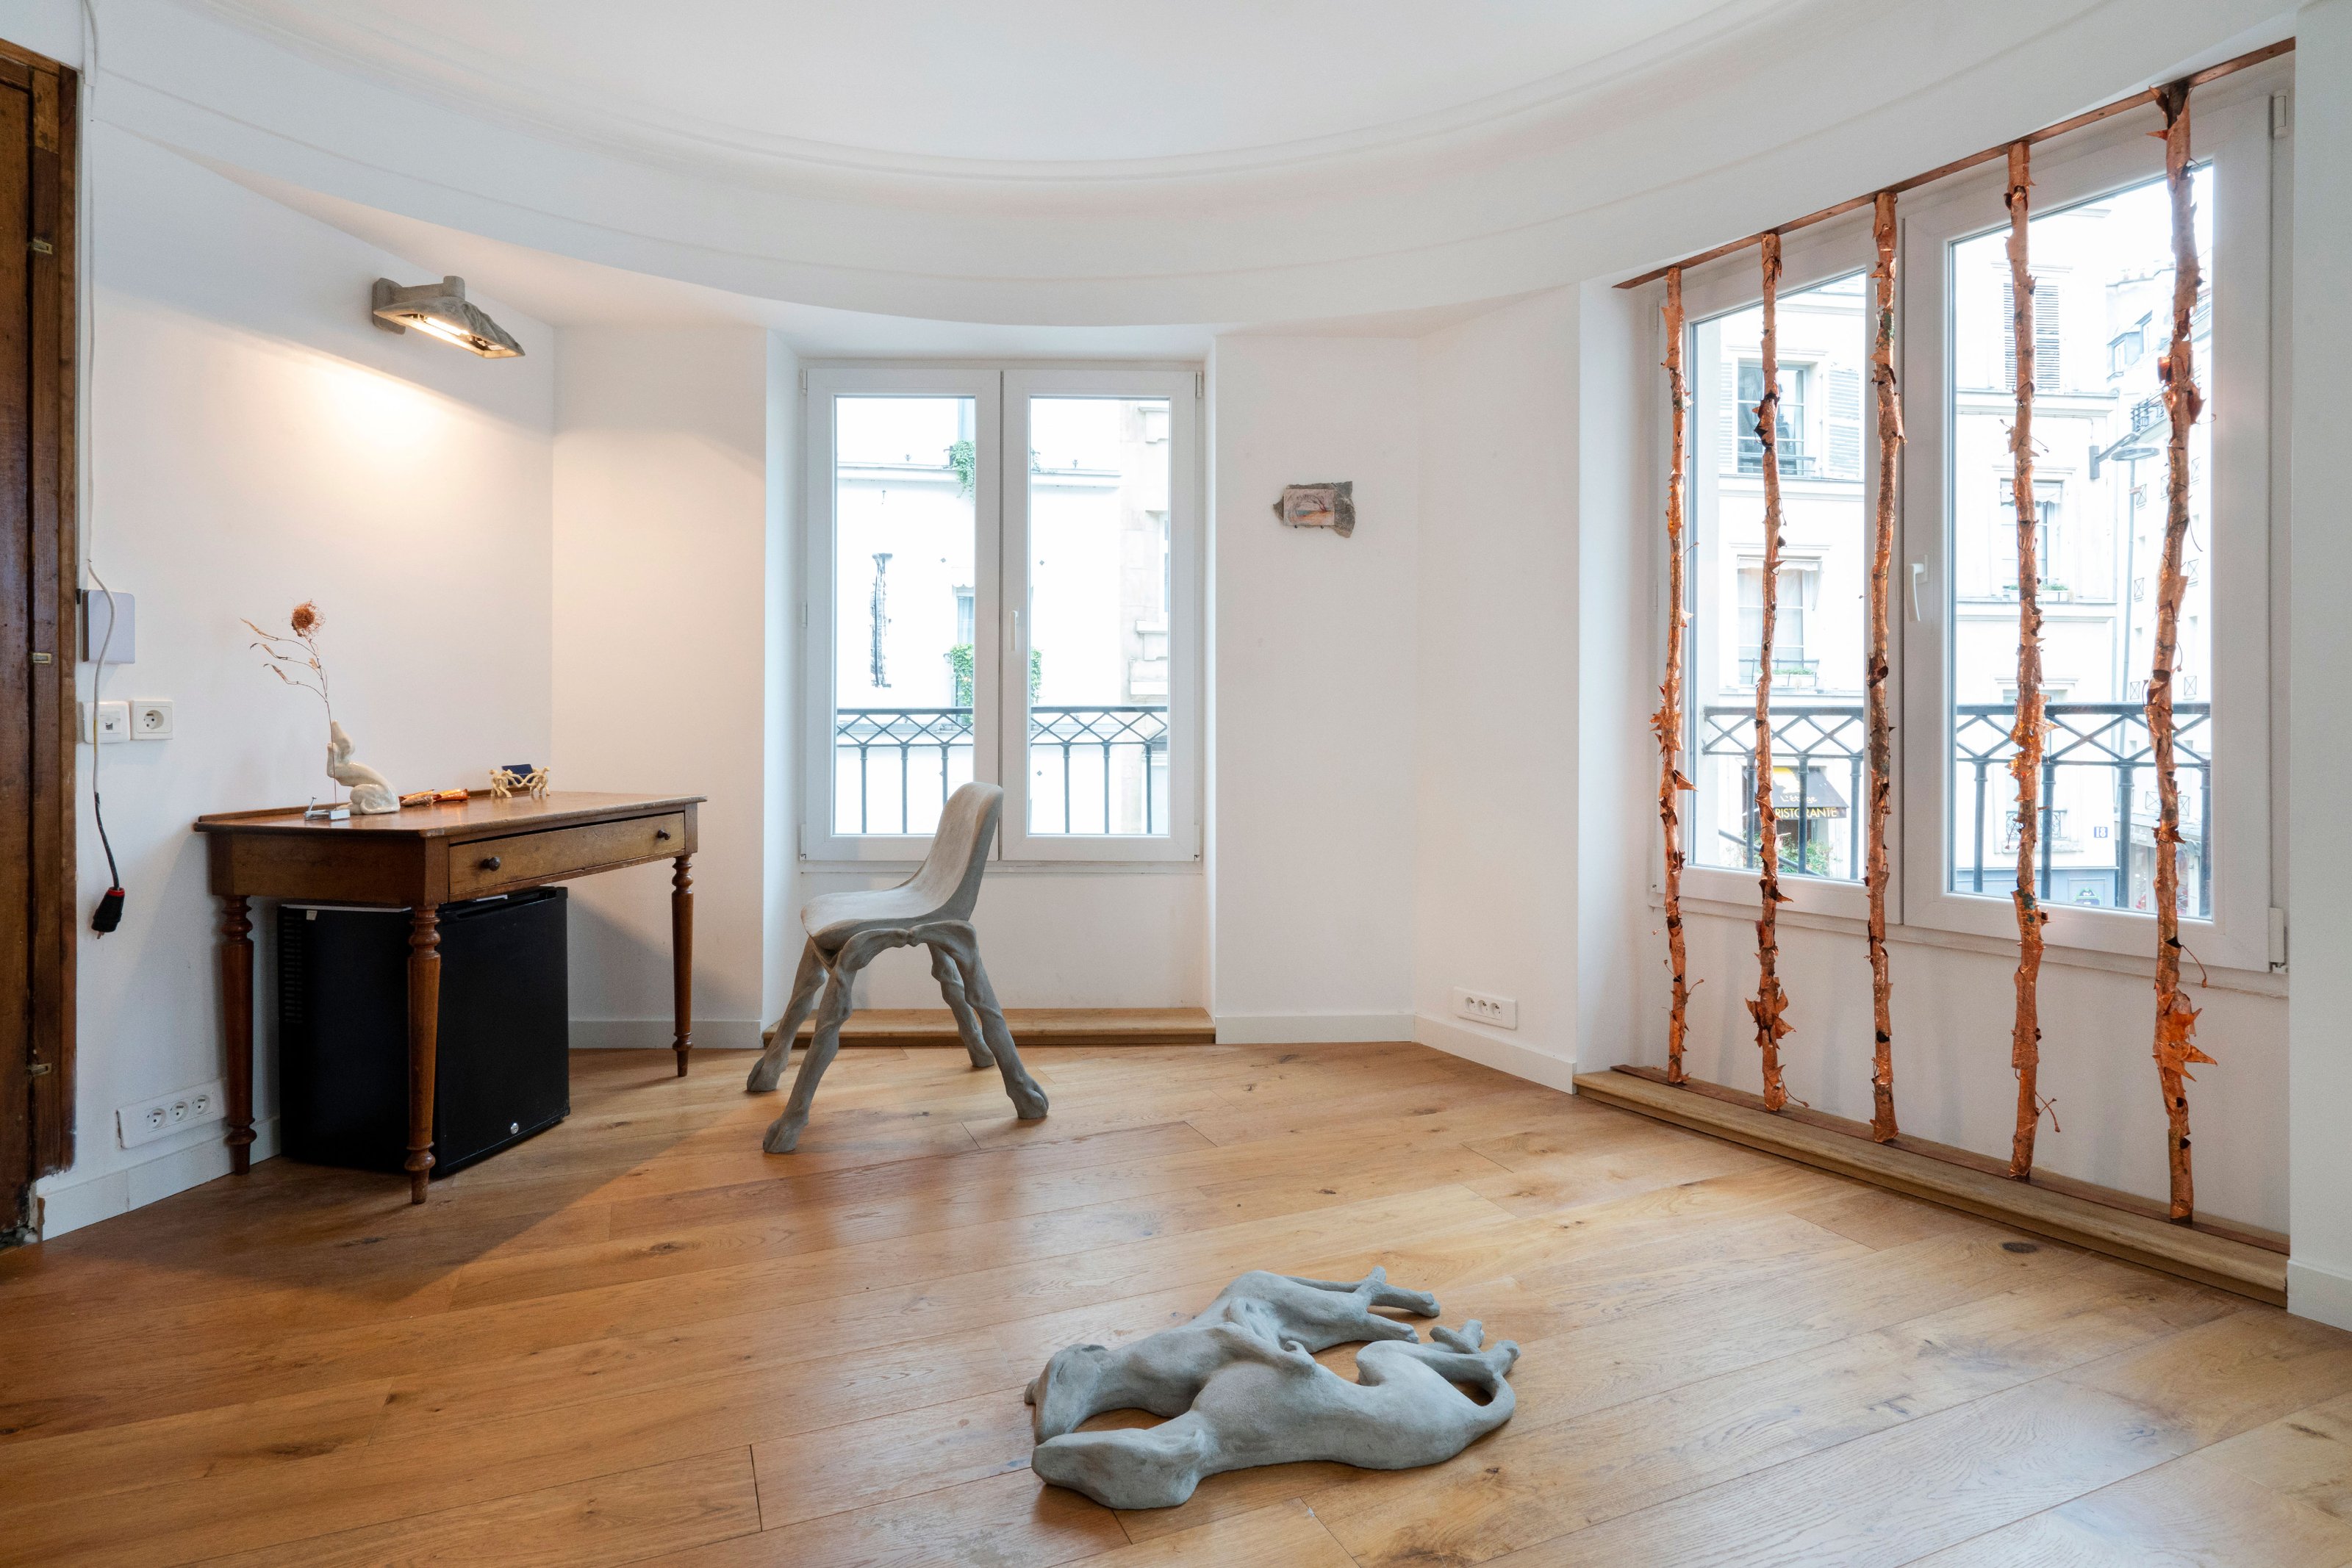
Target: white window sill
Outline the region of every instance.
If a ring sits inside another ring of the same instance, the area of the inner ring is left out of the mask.
[[[2184,965],[2185,982],[2191,989],[2206,988],[2284,998],[2289,993],[2286,970],[2250,970],[2213,966],[2200,967],[2193,961]],[[1974,934],[1889,923],[1888,943],[2013,957],[2017,950],[2015,941]],[[2044,949],[2044,965],[2095,970],[2152,979],[2156,969],[2153,956],[2120,955],[2051,943]],[[1868,927],[1864,920],[1782,907],[1777,923],[1784,926],[1838,933],[1865,940]],[[1680,900],[1685,915],[1703,915],[1752,924],[1759,916],[1755,905],[1686,894]],[[1654,888],[1647,902],[1652,909],[1663,913],[1663,897]]]

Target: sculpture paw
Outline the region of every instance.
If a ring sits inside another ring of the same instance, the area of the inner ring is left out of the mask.
[[[793,1152],[804,1125],[804,1122],[796,1122],[788,1114],[778,1117],[768,1128],[761,1144],[764,1153],[781,1155]]]

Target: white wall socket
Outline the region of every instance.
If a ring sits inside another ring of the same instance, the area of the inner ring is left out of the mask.
[[[225,1117],[225,1082],[217,1082],[179,1091],[140,1104],[123,1107],[117,1112],[121,1145],[130,1149],[189,1128],[221,1120]]]
[[[85,743],[112,744],[131,739],[130,704],[124,701],[108,700],[95,704],[95,718],[93,723],[93,705],[85,701],[78,704],[81,736]]]
[[[1517,1029],[1518,1014],[1517,1004],[1514,999],[1457,988],[1452,993],[1454,1012],[1459,1016],[1497,1028],[1514,1030]]]
[[[162,740],[170,738],[173,732],[173,703],[169,699],[131,699],[129,705],[130,719],[129,727],[131,738],[137,740]]]

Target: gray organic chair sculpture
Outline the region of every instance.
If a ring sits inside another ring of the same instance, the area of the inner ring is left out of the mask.
[[[854,975],[885,949],[919,945],[930,948],[932,967],[974,1069],[996,1066],[1021,1120],[1044,1118],[1048,1099],[1024,1068],[979,955],[971,916],[977,901],[988,854],[1001,821],[1003,792],[998,786],[971,782],[958,789],[946,804],[929,853],[912,878],[893,889],[828,894],[812,900],[801,912],[808,936],[787,1011],[763,1034],[764,1052],[747,1079],[747,1092],[764,1092],[775,1090],[800,1027],[815,1009],[818,1022],[784,1109],[764,1134],[763,1148],[771,1154],[790,1153],[805,1125],[818,1084],[838,1051],[841,1027],[850,1015]]]

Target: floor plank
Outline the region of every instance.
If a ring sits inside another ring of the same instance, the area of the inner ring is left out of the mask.
[[[219,1568],[368,1568],[392,1562],[408,1565],[499,1563],[504,1568],[593,1568],[634,1563],[700,1544],[755,1534],[761,1523],[749,1454],[739,1450],[689,1458],[386,1524],[215,1559]]]
[[[1044,1124],[1020,1124],[959,1050],[860,1048],[837,1062],[799,1155],[765,1156],[757,1139],[779,1101],[741,1092],[748,1054],[708,1052],[678,1081],[665,1052],[582,1052],[567,1124],[436,1186],[421,1210],[386,1178],[273,1162],[49,1244],[0,1256],[0,1559],[53,1563],[666,1563],[698,1568],[775,1564],[1228,1563],[1290,1568],[1490,1563],[2352,1563],[2352,1338],[2215,1291],[1515,1080],[1414,1045],[1039,1047],[1026,1053],[1055,1103]],[[1119,1343],[1184,1319],[1250,1267],[1350,1279],[1377,1265],[1522,1346],[1515,1420],[1445,1465],[1394,1474],[1307,1463],[1212,1477],[1183,1508],[1118,1515],[1034,1478],[1023,1385],[1060,1345]]]

